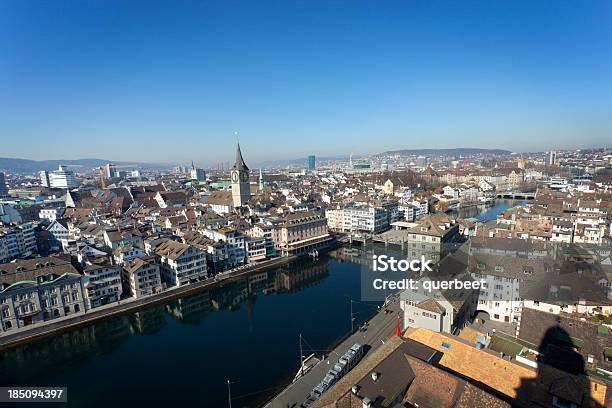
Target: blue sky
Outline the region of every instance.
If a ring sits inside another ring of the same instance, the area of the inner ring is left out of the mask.
[[[375,1],[290,0],[268,1],[52,1],[4,0],[0,4],[0,156],[45,159],[96,157],[116,160],[215,163],[233,158],[234,131],[239,131],[246,162],[319,155],[358,154],[404,148],[467,147],[506,148],[517,152],[556,148],[604,146],[612,140],[612,2],[608,1]]]

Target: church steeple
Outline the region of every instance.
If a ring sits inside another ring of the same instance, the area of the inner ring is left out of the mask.
[[[231,171],[231,185],[233,202],[235,207],[239,207],[245,204],[249,200],[251,195],[250,191],[249,174],[249,169],[245,163],[242,155],[239,143],[237,142],[235,162]]]
[[[249,169],[245,163],[243,158],[242,155],[239,143],[237,143],[236,149],[235,162],[232,168],[235,170],[249,171]]]

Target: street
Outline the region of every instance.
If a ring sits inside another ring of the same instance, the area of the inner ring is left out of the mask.
[[[357,343],[371,347],[368,354],[380,346],[394,331],[396,327],[398,313],[401,312],[398,301],[394,296],[392,301],[387,307],[391,312],[385,315],[384,308],[369,320],[369,325],[366,332],[361,332],[358,327],[355,327],[355,332],[338,346],[320,363],[295,382],[291,384],[264,406],[266,408],[276,408],[299,407],[302,402],[306,399],[312,390],[323,378],[329,369],[333,368],[339,357],[347,351],[353,344]],[[296,366],[296,372],[300,368]]]

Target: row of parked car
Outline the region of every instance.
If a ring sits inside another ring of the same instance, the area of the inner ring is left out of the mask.
[[[356,343],[340,357],[338,361],[333,368],[329,370],[322,380],[311,392],[306,400],[301,405],[302,408],[308,408],[313,403],[336,382],[350,371],[362,358],[364,354],[364,347],[361,345]]]

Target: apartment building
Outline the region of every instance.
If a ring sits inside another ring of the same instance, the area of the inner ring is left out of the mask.
[[[459,225],[456,220],[444,214],[436,214],[423,217],[417,221],[417,225],[407,230],[407,241],[408,255],[413,259],[417,259],[422,256],[435,262],[439,262],[443,257],[452,252],[455,247],[455,243],[460,240]]]
[[[38,222],[25,222],[27,223],[15,224],[4,226],[0,225],[0,262],[6,262],[14,259],[27,257],[37,253],[36,227],[38,226]]]
[[[69,261],[55,257],[44,257],[35,259],[18,261],[0,265],[0,332],[9,332],[15,329],[60,317],[85,311],[85,295],[81,280],[81,276]]]
[[[121,297],[123,288],[121,278],[121,267],[115,265],[111,265],[106,257],[97,257],[95,258],[88,258],[84,259],[83,278],[83,285],[85,289],[85,304],[87,309],[90,309],[118,301]]]
[[[227,261],[229,266],[239,265],[245,263],[247,259],[246,248],[246,239],[247,237],[229,226],[216,229],[208,228],[200,229],[199,232],[206,237],[216,242],[221,241],[225,243],[227,247]]]
[[[352,202],[347,204],[343,207],[335,209],[327,209],[326,216],[328,220],[328,227],[334,231],[345,232],[361,232],[374,233],[383,231],[389,227],[389,214],[387,210],[381,206],[376,206],[369,204],[364,204]]]
[[[194,246],[170,240],[164,240],[154,249],[161,265],[161,271],[162,279],[167,286],[181,286],[201,280],[208,277],[206,258],[206,252],[203,250]]]
[[[163,288],[161,278],[160,267],[156,262],[155,257],[147,257],[143,258],[134,258],[125,262],[123,265],[122,276],[124,288],[131,297],[137,298],[161,292]]]
[[[287,215],[279,225],[273,230],[273,237],[277,251],[283,254],[302,254],[327,245],[331,238],[328,232],[327,221],[320,213],[312,211],[305,211]]]

